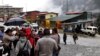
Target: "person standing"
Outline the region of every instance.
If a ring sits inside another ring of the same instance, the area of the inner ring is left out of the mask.
[[[32,36],[33,36],[35,40],[35,45],[37,42],[40,38],[38,34],[33,30],[32,31]]]
[[[13,29],[12,32],[13,37],[14,37],[18,38],[18,39],[17,39],[12,42],[14,47],[15,50],[15,48],[19,38],[19,35],[19,34],[16,29]]]
[[[30,53],[30,56],[34,56],[34,52],[35,44],[35,38],[33,32],[31,30],[31,33],[28,37],[29,40],[32,46]]]
[[[48,29],[44,29],[43,34],[44,32],[44,36],[38,40],[35,48],[35,53],[36,55],[34,56],[52,56],[53,55],[53,51],[54,49],[57,50],[58,48],[56,41],[50,37],[50,30]]]
[[[0,56],[2,56],[3,49],[3,45],[2,41],[4,33],[4,28],[2,28],[4,27],[0,28]]]
[[[7,29],[5,33],[4,32],[3,41],[3,45],[4,49],[3,54],[9,53],[8,54],[8,56],[10,56],[11,45],[12,41],[13,41],[18,38],[12,37],[12,30],[11,29]]]
[[[58,49],[57,52],[55,49],[53,52],[53,56],[58,56],[59,54],[60,48],[61,50],[60,43],[60,37],[58,33],[57,28],[53,28],[52,31],[51,39],[52,37],[56,42],[58,46],[59,51]]]
[[[43,30],[41,29],[39,29],[38,34],[41,39],[43,35]]]
[[[66,44],[67,36],[65,31],[64,33],[63,36],[63,41],[66,46]]]
[[[4,30],[0,29],[0,40],[2,41],[4,33]]]
[[[31,43],[30,42],[26,37],[25,35],[25,31],[21,30],[20,33],[20,38],[18,42],[17,43],[15,50],[17,56],[19,55],[28,56],[30,55],[30,51],[32,47]],[[22,54],[19,54],[20,53]]]
[[[78,37],[76,32],[74,32],[73,35],[73,40],[76,45],[76,40],[78,40]]]
[[[2,56],[3,48],[3,44],[1,40],[0,41],[0,56]]]

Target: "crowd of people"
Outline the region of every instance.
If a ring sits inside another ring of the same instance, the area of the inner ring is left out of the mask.
[[[28,27],[29,28],[24,28],[20,29],[16,28],[7,29],[6,31],[0,29],[0,42],[1,40],[0,45],[0,47],[3,46],[3,48],[4,49],[0,50],[0,54],[1,54],[0,56],[4,55],[3,54],[7,54],[5,55],[10,56],[12,54],[11,51],[13,49],[16,55],[14,56],[58,56],[59,54],[59,52],[61,48],[59,44],[60,44],[60,36],[59,36],[57,28],[53,28],[52,31],[52,33],[50,33],[50,29],[47,28],[41,29],[38,30],[38,33],[36,33],[36,30],[32,28]]]
[[[11,50],[14,50],[15,54],[14,56],[58,56],[59,54],[60,48],[61,50],[60,43],[60,37],[58,33],[58,29],[56,28],[52,28],[52,30],[47,28],[42,28],[38,29],[38,32],[37,30],[30,27],[22,28],[20,29],[16,27],[16,28],[7,29],[5,32],[3,28],[1,29],[0,27],[0,56],[4,55],[7,56],[11,56],[12,52],[11,54]],[[67,42],[66,44],[67,38],[66,32],[64,29],[63,40],[63,41],[66,46]],[[78,37],[76,33],[74,31],[73,36],[73,40],[76,45],[76,40],[78,40]]]

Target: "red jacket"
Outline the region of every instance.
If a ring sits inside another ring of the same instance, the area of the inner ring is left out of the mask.
[[[27,38],[30,42],[33,47],[35,47],[35,41],[34,37],[31,36],[31,28],[26,28],[25,30],[25,34]]]
[[[27,36],[27,37],[33,47],[35,47],[35,38],[30,35]]]
[[[27,28],[25,29],[26,35],[27,36],[29,36],[31,33],[31,28]]]

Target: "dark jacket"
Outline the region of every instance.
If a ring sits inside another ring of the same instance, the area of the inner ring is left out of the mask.
[[[63,36],[63,41],[65,42],[67,38],[66,33],[64,33]]]
[[[78,38],[77,34],[74,34],[73,37],[74,40],[78,40]]]

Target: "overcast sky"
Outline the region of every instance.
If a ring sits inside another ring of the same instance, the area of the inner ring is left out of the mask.
[[[16,7],[23,7],[23,10],[26,11],[38,10],[43,11],[52,11],[59,12],[61,10],[59,8],[55,9],[57,8],[53,9],[50,8],[53,8],[53,5],[51,0],[0,0],[0,5],[3,5],[1,4],[6,5],[10,5]]]
[[[99,4],[100,6],[100,0],[0,0],[0,5],[3,5],[1,4],[6,5],[10,5],[16,7],[22,7],[23,9],[23,11],[31,11],[36,10],[43,11],[56,12],[61,13],[62,12],[66,12],[67,10],[67,8],[69,8],[69,11],[86,11],[84,10],[89,11],[87,10],[91,11],[90,10],[98,9],[99,8],[100,10]],[[68,5],[68,7],[66,6]],[[68,1],[68,4],[67,3]]]

